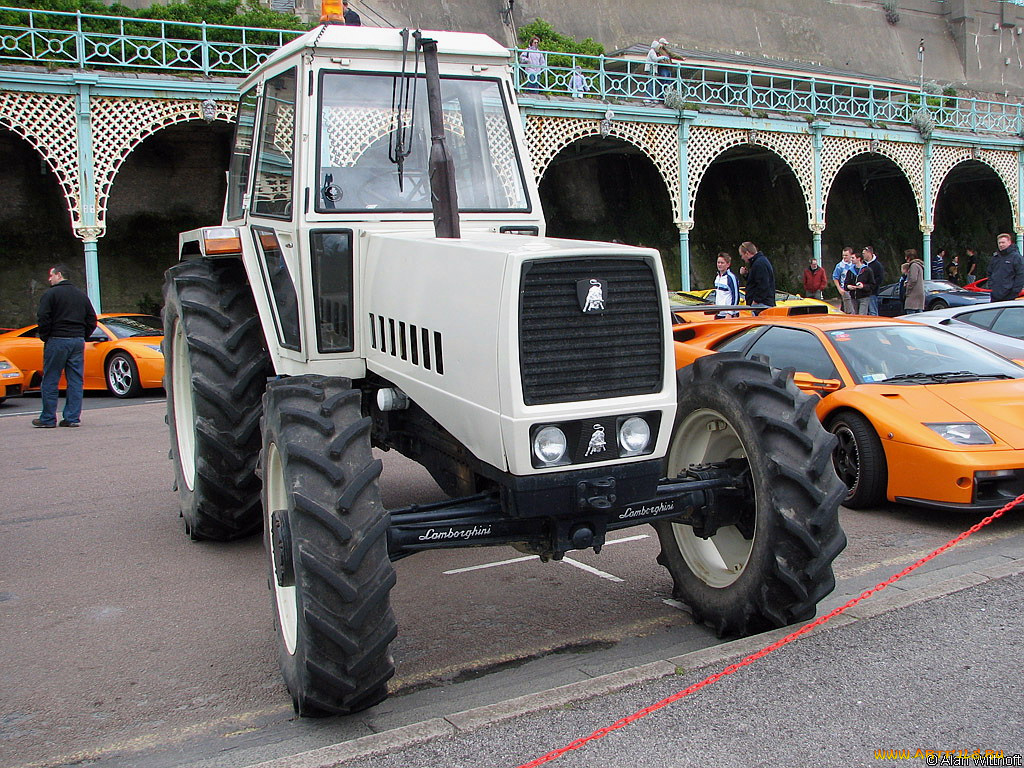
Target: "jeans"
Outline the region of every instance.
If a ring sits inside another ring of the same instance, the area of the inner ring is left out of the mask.
[[[854,300],[848,292],[842,294],[842,311],[848,314],[856,314],[856,305]]]
[[[867,314],[874,316],[879,316],[879,299],[877,294],[874,294],[869,297],[869,309]]]
[[[43,364],[44,370],[40,386],[42,403],[40,421],[47,424],[55,424],[59,382],[61,375],[65,373],[66,383],[66,395],[63,417],[68,423],[78,423],[81,416],[83,393],[84,355],[84,338],[52,337],[44,343]]]
[[[855,314],[864,315],[870,315],[870,301],[875,297],[867,297],[854,300]]]

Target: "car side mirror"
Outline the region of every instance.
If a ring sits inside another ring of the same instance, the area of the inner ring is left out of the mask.
[[[794,376],[794,382],[801,391],[812,394],[817,394],[822,397],[841,388],[843,383],[838,379],[824,379],[817,377],[805,372],[797,372]]]
[[[92,334],[87,338],[87,341],[92,342],[104,342],[109,340],[109,338],[106,334],[99,330],[94,330]]]

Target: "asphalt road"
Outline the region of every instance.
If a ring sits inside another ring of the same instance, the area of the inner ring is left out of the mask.
[[[562,562],[545,564],[507,548],[424,553],[395,563],[399,581],[392,597],[401,632],[393,647],[398,669],[390,700],[365,715],[316,721],[295,719],[277,668],[270,601],[261,542],[256,538],[228,545],[189,542],[178,519],[162,401],[88,397],[82,429],[36,430],[29,426],[39,400],[16,398],[0,406],[0,660],[0,765],[17,767],[80,764],[167,767],[210,761],[210,765],[243,766],[265,747],[300,751],[420,720],[441,711],[457,711],[577,678],[713,645],[718,641],[671,601],[668,575],[655,562],[657,539],[648,526],[617,532],[602,554],[576,553]],[[858,593],[955,536],[976,519],[895,508],[842,514],[850,545],[836,563],[839,585],[830,603]],[[1022,548],[1024,519],[1000,520],[927,567],[953,573]],[[382,489],[388,506],[436,500],[442,495],[423,470],[393,454],[386,454]]]

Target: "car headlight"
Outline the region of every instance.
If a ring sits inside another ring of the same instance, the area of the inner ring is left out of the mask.
[[[157,352],[162,354],[162,352],[161,345],[155,345],[147,344],[143,346],[145,346],[150,349]]]
[[[957,445],[987,445],[994,444],[994,440],[981,426],[973,422],[959,422],[955,423],[925,423],[924,425],[946,440]]]
[[[624,420],[619,428],[619,442],[622,449],[621,456],[628,456],[640,454],[648,447],[651,437],[651,428],[643,418],[635,416]]]
[[[9,362],[5,360],[0,360],[0,370],[5,370],[13,368],[13,365]]]
[[[537,459],[544,465],[555,465],[564,458],[567,448],[567,439],[564,432],[560,428],[553,426],[546,426],[537,431],[533,440],[533,452]]]

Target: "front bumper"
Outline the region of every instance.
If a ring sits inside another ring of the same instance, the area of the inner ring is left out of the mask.
[[[940,510],[963,511],[993,511],[1024,492],[1024,452],[1010,449],[940,450],[926,447],[883,441],[889,470],[887,496],[891,501]],[[1014,474],[1008,477],[979,480],[974,477],[978,471],[1011,470]]]

